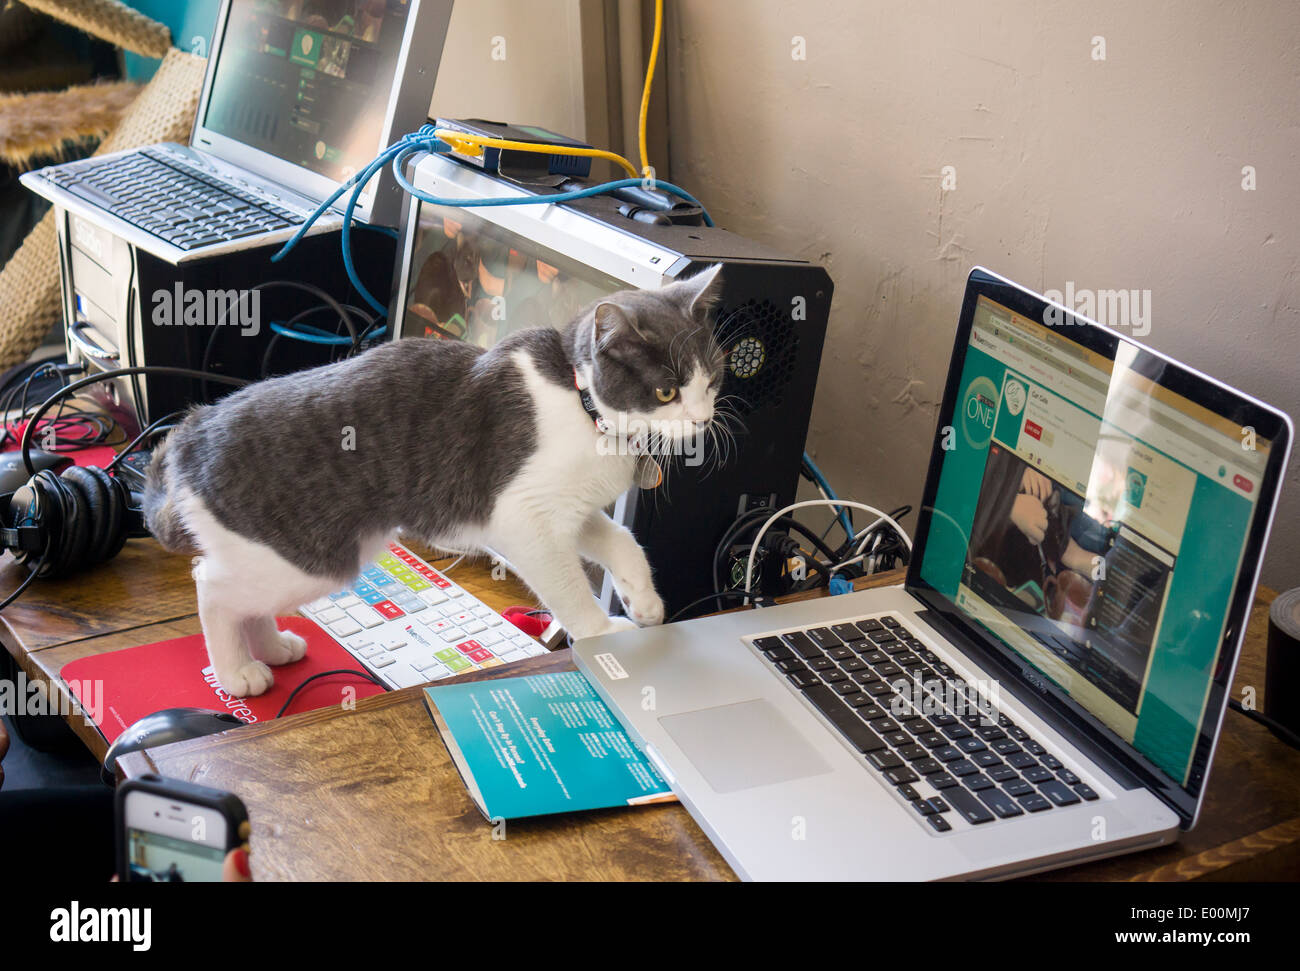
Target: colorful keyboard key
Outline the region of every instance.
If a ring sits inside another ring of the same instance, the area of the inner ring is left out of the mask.
[[[374,609],[380,613],[385,619],[392,620],[405,616],[405,611],[403,610],[390,600],[383,600],[372,605]]]
[[[361,662],[394,688],[409,687],[472,670],[492,667],[544,653],[545,649],[471,594],[399,544],[392,544],[386,553],[362,571],[350,588],[322,597],[300,609],[302,614],[316,621]]]

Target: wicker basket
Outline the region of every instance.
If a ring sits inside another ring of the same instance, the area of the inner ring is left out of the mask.
[[[62,320],[55,217],[53,210],[40,221],[0,273],[0,368],[6,368],[24,360],[39,344],[52,327]],[[163,141],[187,142],[197,108],[206,64],[204,59],[172,48],[166,55],[157,73],[122,117],[121,121],[99,148],[97,155]]]
[[[170,30],[166,26],[116,0],[22,0],[23,5],[62,21],[119,47],[147,57],[163,58],[171,48]]]

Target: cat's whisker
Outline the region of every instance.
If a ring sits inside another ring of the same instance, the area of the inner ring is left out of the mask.
[[[706,479],[719,467],[717,459],[719,452],[717,430],[714,423],[710,423],[705,432],[705,437],[707,442],[706,453],[702,464],[703,470],[701,478]]]
[[[715,434],[718,439],[720,447],[720,465],[730,460],[731,452],[732,440],[725,416],[721,416],[715,427]]]
[[[715,408],[715,417],[716,433],[722,449],[722,462],[729,461],[733,448],[738,449],[738,443],[736,434],[732,427],[732,421],[743,427],[743,423],[736,412],[731,410],[728,403],[724,402],[721,406]]]
[[[752,317],[738,309],[727,315],[724,319],[720,321],[715,329],[715,340],[723,353],[727,354],[732,346],[745,336],[745,331],[753,322]]]

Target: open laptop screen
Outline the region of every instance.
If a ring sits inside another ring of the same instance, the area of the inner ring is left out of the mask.
[[[1043,303],[1044,319],[1032,319],[982,294],[976,300],[945,440],[919,571],[920,579],[1053,684],[1056,688],[1183,789],[1195,790],[1193,771],[1205,732],[1213,732],[1223,705],[1211,706],[1211,691],[1221,667],[1226,626],[1274,445],[1262,433],[1164,386],[1165,362],[1130,341],[1095,337],[1106,332]]]
[[[338,182],[345,180],[370,161],[382,147],[386,111],[394,85],[410,6],[406,0],[232,0],[215,72],[203,125],[212,131]]]

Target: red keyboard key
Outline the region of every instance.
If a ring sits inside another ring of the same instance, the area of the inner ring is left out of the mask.
[[[457,645],[457,649],[467,656],[472,656],[476,652],[485,650],[481,644],[473,640],[471,640]]]
[[[405,616],[405,612],[399,607],[391,601],[384,600],[373,605],[374,609],[381,613],[387,620],[393,620]]]
[[[467,656],[476,663],[482,663],[490,659],[494,656],[491,652],[481,647],[480,649],[473,652]]]

